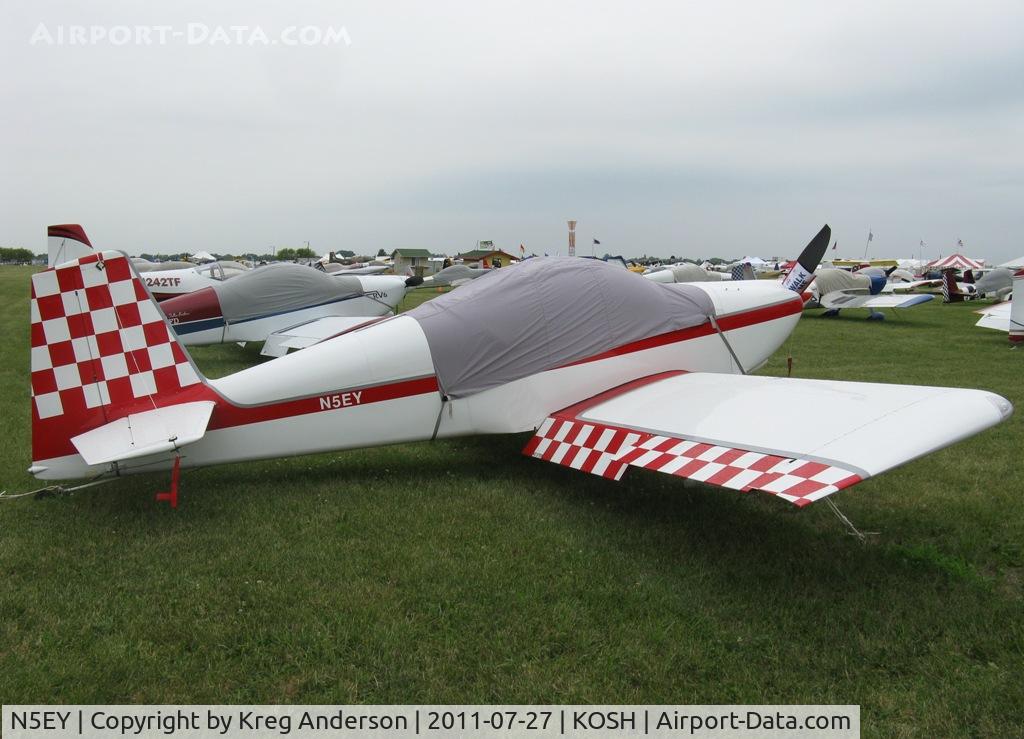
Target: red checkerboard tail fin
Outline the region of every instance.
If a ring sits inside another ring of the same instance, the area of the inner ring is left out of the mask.
[[[947,269],[942,271],[942,287],[943,303],[962,302],[965,298],[959,287],[956,278],[956,271],[953,269]]]
[[[90,253],[32,276],[31,313],[32,456],[35,463],[76,453],[73,438],[124,417],[209,396],[205,382],[125,254],[111,251]]]
[[[82,226],[77,224],[50,225],[47,230],[48,244],[48,266],[52,267],[56,265],[93,254],[94,250]]]

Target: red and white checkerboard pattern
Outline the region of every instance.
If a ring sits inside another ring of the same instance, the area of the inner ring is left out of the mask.
[[[117,251],[90,255],[32,276],[31,323],[31,382],[33,399],[39,420],[74,415],[109,406],[129,406],[148,397],[171,393],[200,382],[200,377],[169,329],[162,313],[150,297],[125,256]]]
[[[780,456],[624,429],[580,420],[555,416],[547,418],[524,449],[524,454],[616,480],[620,479],[628,466],[640,467],[745,492],[755,490],[773,494],[801,507],[861,481],[861,477],[847,469],[810,460]]]

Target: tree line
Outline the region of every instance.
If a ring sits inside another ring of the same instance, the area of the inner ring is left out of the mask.
[[[35,256],[31,250],[25,248],[9,247],[0,247],[0,262],[5,263],[11,263],[26,264],[32,262]]]

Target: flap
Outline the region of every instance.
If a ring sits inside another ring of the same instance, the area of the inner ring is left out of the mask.
[[[1009,416],[1013,407],[1003,397],[980,390],[699,373],[650,378],[598,397],[548,418],[523,453],[617,479],[630,464],[739,490],[762,490],[803,505],[988,428]]]
[[[197,401],[163,407],[127,416],[72,438],[72,443],[86,462],[91,465],[96,465],[135,458],[172,450],[201,439],[204,435],[215,403],[211,401]]]

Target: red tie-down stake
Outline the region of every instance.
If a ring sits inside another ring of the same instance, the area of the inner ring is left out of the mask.
[[[175,457],[171,475],[171,486],[169,491],[163,492],[158,492],[155,497],[157,501],[168,501],[171,508],[176,509],[178,502],[179,481],[180,473],[180,455]]]

